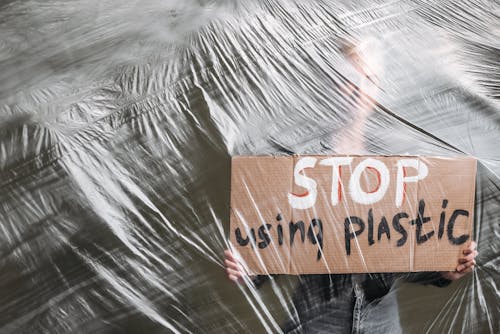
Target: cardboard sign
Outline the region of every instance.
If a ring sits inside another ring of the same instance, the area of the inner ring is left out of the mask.
[[[253,157],[239,156],[232,158],[230,240],[253,274],[294,274],[438,271],[454,270],[461,252],[471,242],[475,191],[476,159],[467,157],[451,158],[411,156],[300,156],[278,157],[267,156]]]

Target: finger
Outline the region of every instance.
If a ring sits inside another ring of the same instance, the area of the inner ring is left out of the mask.
[[[231,251],[230,250],[226,250],[224,253],[226,258],[227,259],[232,262],[238,263],[238,261]]]
[[[457,268],[457,272],[461,273],[462,272],[466,269],[470,267],[475,265],[476,264],[475,260],[474,260],[467,262],[458,266]]]
[[[224,263],[226,267],[234,270],[240,271],[241,269],[242,268],[238,265],[239,264],[228,260],[225,260]]]
[[[228,249],[227,248],[224,252],[225,257],[229,259],[232,259],[233,257],[232,252]]]
[[[474,249],[472,249],[469,247],[463,250],[463,254],[466,255],[470,254],[474,252]]]
[[[459,259],[459,263],[464,263],[474,260],[477,254],[477,253],[475,250],[474,252],[469,254],[466,256]]]
[[[470,245],[463,251],[464,255],[466,255],[472,253],[476,250],[477,245],[476,242],[472,241]]]
[[[475,267],[474,265],[472,266],[471,266],[464,270],[460,273],[461,277],[464,275],[469,273],[472,272]]]
[[[234,276],[238,278],[243,276],[243,275],[240,271],[231,269],[230,268],[226,268],[226,272],[228,276]]]
[[[236,283],[240,282],[239,281],[239,278],[233,275],[228,275],[228,278],[232,281]]]
[[[473,260],[466,263],[462,264],[458,266],[457,265],[456,271],[459,273],[461,273],[468,268],[469,268],[475,265],[476,264],[475,260]]]
[[[446,279],[454,281],[455,280],[459,279],[461,276],[461,274],[456,272],[450,272],[444,275],[444,276]]]

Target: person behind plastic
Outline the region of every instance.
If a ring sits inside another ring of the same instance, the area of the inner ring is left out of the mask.
[[[474,270],[477,253],[476,244],[473,240],[463,252],[454,271],[446,272],[409,273],[405,274],[388,273],[380,274],[324,275],[301,275],[293,300],[295,317],[287,321],[283,328],[285,333],[359,333],[371,331],[363,323],[363,319],[369,311],[387,295],[392,287],[398,279],[423,284],[430,284],[441,287],[447,286],[451,281],[459,280]],[[359,75],[359,81],[355,83],[348,83],[340,86],[341,92],[355,101],[355,107],[354,118],[350,127],[344,130],[345,135],[335,143],[336,153],[364,153],[363,136],[366,121],[374,108],[374,99],[379,89],[376,73],[380,73],[381,67],[380,60],[373,56],[363,57],[363,51],[370,48],[369,42],[368,45],[359,44],[355,47],[347,46],[342,49],[347,58]],[[229,249],[224,252],[225,258],[224,264],[227,277],[232,281],[242,284],[247,276],[244,266]],[[399,332],[399,317],[392,314],[393,320],[386,322],[386,330]],[[264,281],[266,277],[250,277],[257,287]]]

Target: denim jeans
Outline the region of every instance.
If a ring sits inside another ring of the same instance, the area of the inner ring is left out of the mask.
[[[332,333],[354,333],[359,334],[385,331],[387,333],[401,333],[396,293],[389,291],[397,279],[425,284],[433,284],[439,286],[446,286],[450,282],[442,279],[438,273],[420,273],[416,274],[379,274],[367,275],[363,274],[343,275],[301,275],[300,282],[294,295],[292,311],[293,317],[287,321],[283,328],[284,332],[288,334],[311,333],[315,334]]]

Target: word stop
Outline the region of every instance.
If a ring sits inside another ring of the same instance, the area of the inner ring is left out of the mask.
[[[330,157],[320,161],[319,164],[325,166],[330,166],[332,170],[331,194],[330,199],[333,206],[337,205],[341,200],[342,193],[341,174],[343,167],[352,169],[352,173],[348,183],[348,193],[354,202],[367,205],[375,203],[382,200],[389,188],[391,178],[389,169],[384,162],[374,158],[367,158],[363,160],[353,169],[352,168],[352,157]],[[299,209],[308,209],[315,205],[318,192],[317,187],[317,182],[312,178],[305,175],[303,170],[316,167],[318,159],[314,157],[304,157],[295,164],[293,175],[295,184],[306,189],[303,194],[288,193],[288,201],[292,208]],[[397,160],[395,196],[395,204],[397,208],[403,204],[407,183],[415,183],[425,178],[428,174],[428,169],[427,165],[417,158],[406,158]],[[375,172],[377,176],[377,185],[373,190],[367,191],[363,190],[361,184],[361,178],[366,170],[371,170]],[[415,170],[414,175],[408,176],[406,170],[410,168]]]

